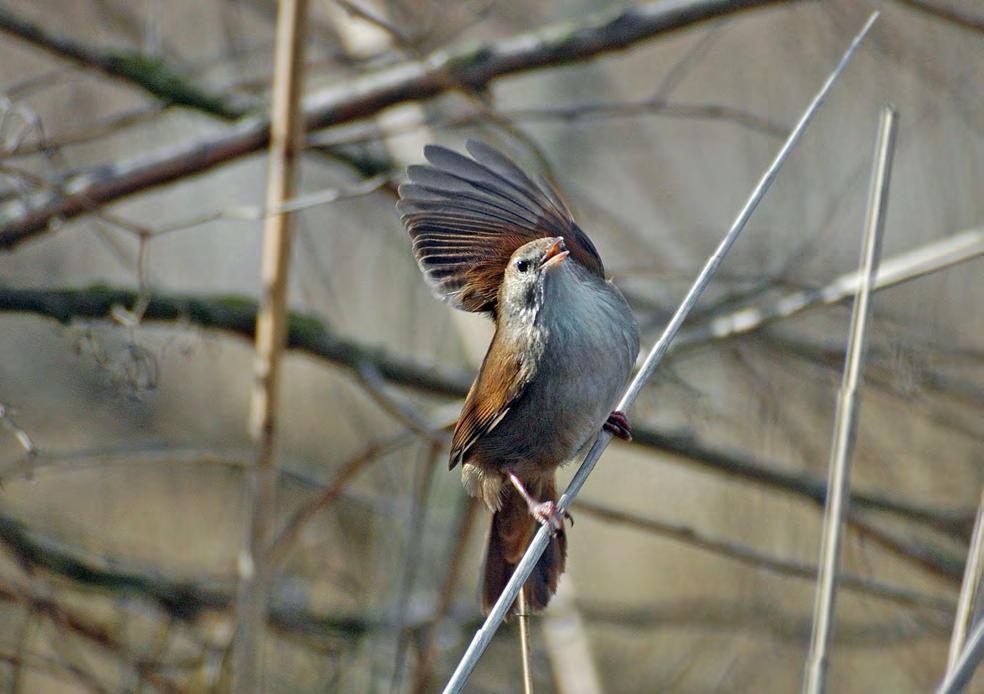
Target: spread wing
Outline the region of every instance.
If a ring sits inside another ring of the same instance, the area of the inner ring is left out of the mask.
[[[436,296],[465,311],[495,313],[497,295],[504,270],[514,251],[523,245],[538,238],[562,236],[574,260],[604,278],[603,264],[591,240],[578,226],[557,193],[548,184],[537,185],[514,163],[496,149],[477,141],[468,141],[466,146],[471,158],[437,145],[428,145],[423,152],[430,165],[408,167],[409,183],[400,186],[398,208],[412,241],[417,262]]]
[[[479,439],[497,426],[508,413],[510,408],[521,396],[528,382],[528,371],[515,355],[508,356],[510,351],[496,348],[497,333],[480,369],[479,373],[468,394],[454,431],[451,446],[449,470],[466,459],[469,450]]]

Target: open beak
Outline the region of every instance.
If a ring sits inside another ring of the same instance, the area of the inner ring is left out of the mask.
[[[569,253],[565,246],[563,237],[556,237],[553,244],[549,247],[543,259],[542,263],[543,267],[548,268],[556,267],[568,257]]]

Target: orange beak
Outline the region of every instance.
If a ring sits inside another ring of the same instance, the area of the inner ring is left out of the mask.
[[[543,267],[554,267],[558,265],[568,257],[569,253],[566,249],[563,237],[556,237],[555,241],[548,249],[543,259]]]

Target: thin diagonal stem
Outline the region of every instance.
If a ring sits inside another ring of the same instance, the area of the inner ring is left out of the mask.
[[[756,207],[774,180],[786,159],[879,14],[875,12],[869,18],[806,110],[782,147],[754,189],[726,235],[707,262],[627,390],[616,409],[623,412],[628,411],[664,354],[730,248],[746,225]],[[549,541],[551,531],[542,525],[481,628],[476,633],[444,690],[445,694],[460,692],[463,688],[488,644]],[[611,438],[607,431],[602,430],[568,487],[557,503],[560,512],[565,511],[582,487]]]
[[[865,352],[871,291],[874,285],[879,262],[895,136],[895,110],[887,106],[881,113],[869,193],[859,275],[861,283],[854,303],[842,383],[838,397],[829,467],[830,474],[821,545],[813,626],[803,689],[807,694],[821,694],[825,689],[827,662],[827,649],[833,625],[843,520],[846,514],[846,504],[849,499],[849,466],[854,446],[857,417],[857,403]]]
[[[953,627],[948,657],[947,673],[951,673],[955,668],[962,652],[967,635],[972,626],[975,613],[982,612],[979,605],[975,611],[975,595],[982,590],[982,579],[984,579],[984,492],[982,492],[980,503],[967,557],[962,585]]]
[[[971,679],[977,667],[984,658],[984,619],[980,619],[957,660],[956,664],[947,674],[944,680],[937,689],[935,694],[958,694],[964,691]]]

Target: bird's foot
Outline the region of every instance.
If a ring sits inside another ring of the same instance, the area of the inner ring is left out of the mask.
[[[554,533],[562,531],[565,518],[570,520],[573,527],[574,520],[572,515],[565,510],[561,511],[555,501],[551,500],[545,501],[537,501],[528,491],[523,483],[513,472],[509,472],[508,476],[511,482],[528,505],[529,512],[538,523],[547,527]]]
[[[573,516],[565,510],[561,511],[555,501],[543,501],[545,502],[534,503],[529,506],[530,513],[540,524],[546,526],[553,532],[557,532],[563,529],[565,519],[570,521],[573,528],[574,520]]]
[[[610,432],[614,436],[626,441],[632,441],[632,432],[626,414],[617,410],[611,412],[603,426],[605,430]]]

